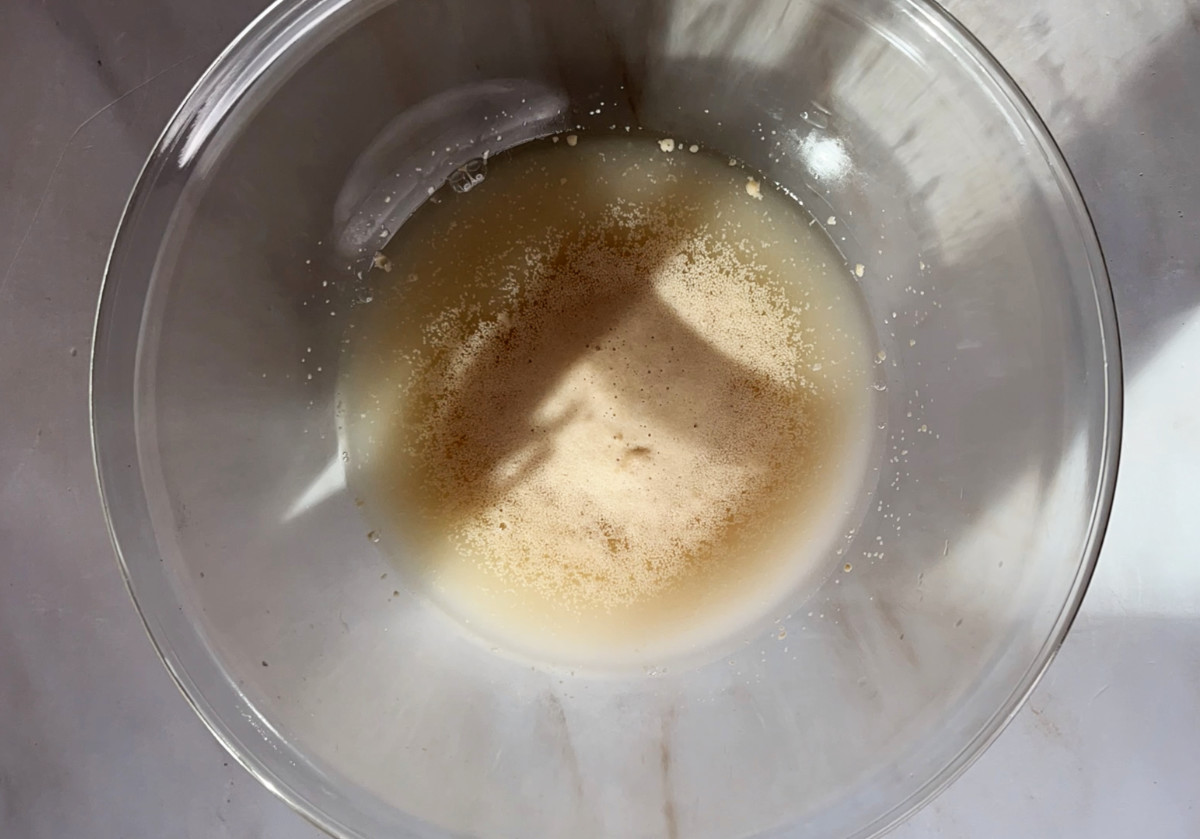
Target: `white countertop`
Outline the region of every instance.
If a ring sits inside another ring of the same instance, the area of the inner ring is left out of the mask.
[[[128,598],[109,545],[92,473],[87,424],[87,360],[94,307],[109,242],[140,165],[170,113],[213,56],[263,5],[262,0],[0,0],[0,710],[0,836],[38,839],[78,837],[249,837],[303,839],[322,836],[252,779],[223,752],[167,677]],[[1009,729],[952,787],[893,834],[899,837],[1115,839],[1144,834],[1160,839],[1200,837],[1200,494],[1193,475],[1200,474],[1200,1],[957,0],[946,5],[993,51],[1033,101],[1064,150],[1092,212],[1109,263],[1122,333],[1127,393],[1121,475],[1107,541],[1085,604],[1057,660]]]

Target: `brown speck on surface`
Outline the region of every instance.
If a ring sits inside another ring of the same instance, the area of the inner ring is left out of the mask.
[[[546,712],[543,718],[552,731],[547,733],[559,744],[563,763],[566,767],[571,778],[576,796],[581,799],[584,793],[582,776],[576,751],[561,701],[553,691],[548,691],[545,698]]]
[[[1059,739],[1062,737],[1062,731],[1054,722],[1045,716],[1045,711],[1037,709],[1030,704],[1029,709],[1034,716],[1037,728],[1045,735],[1050,738]]]
[[[678,822],[671,782],[672,755],[670,741],[675,719],[675,709],[673,708],[662,718],[662,724],[660,746],[660,757],[661,777],[663,796],[663,814],[665,825],[665,835],[670,839],[678,839]]]

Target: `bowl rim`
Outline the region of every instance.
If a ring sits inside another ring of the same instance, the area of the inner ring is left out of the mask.
[[[113,446],[101,431],[110,411],[132,413],[132,388],[115,393],[130,398],[114,409],[108,394],[108,346],[120,330],[114,321],[113,300],[127,264],[138,259],[136,244],[146,233],[133,229],[149,208],[164,205],[158,178],[168,164],[184,169],[195,163],[195,150],[186,140],[218,125],[261,76],[318,25],[353,3],[357,20],[397,0],[274,0],[219,53],[181,102],[150,151],[126,203],[105,264],[94,322],[89,371],[89,421],[93,464],[108,533],[124,582],[158,657],[192,709],[234,760],[302,817],[330,835],[344,839],[367,839],[362,833],[339,821],[249,748],[196,683],[177,650],[179,639],[163,628],[164,616],[140,592],[146,582],[130,558],[141,553],[159,562],[149,520],[128,527],[113,511],[113,498],[143,492],[136,463],[136,448]],[[955,16],[932,0],[896,0],[897,4],[943,40],[943,46],[989,80],[1031,132],[1056,179],[1077,231],[1090,269],[1104,365],[1102,438],[1095,491],[1078,570],[1050,633],[1005,701],[951,760],[904,799],[851,835],[855,839],[880,836],[904,821],[952,784],[1005,730],[1049,668],[1079,612],[1097,563],[1112,509],[1119,464],[1123,415],[1123,376],[1117,315],[1107,268],[1096,229],[1069,164],[1040,115],[999,61]],[[260,726],[271,726],[226,675],[233,705],[243,707],[246,721],[257,715]],[[184,190],[186,176],[171,182],[165,206],[173,206]],[[147,289],[154,268],[152,259],[140,268]],[[168,212],[154,220],[160,235],[169,226]],[[182,621],[196,636],[196,644],[207,649],[194,627]],[[224,673],[211,649],[208,662]],[[128,529],[143,539],[128,538]]]

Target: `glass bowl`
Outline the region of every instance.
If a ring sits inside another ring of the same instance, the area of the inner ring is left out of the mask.
[[[95,458],[113,540],[135,601],[167,667],[206,724],[242,765],[314,823],[338,837],[447,836],[869,837],[896,823],[952,780],[1009,721],[1063,640],[1093,571],[1114,488],[1120,421],[1120,367],[1113,307],[1099,245],[1067,165],[1027,100],[977,42],[936,5],[920,0],[664,0],[660,2],[289,0],[270,7],[213,63],[166,128],[136,185],[113,246],[97,318],[91,383]],[[387,238],[421,200],[473,159],[559,130],[618,130],[630,124],[734,155],[806,203],[845,259],[874,334],[877,437],[854,516],[826,560],[855,569],[793,594],[759,626],[716,654],[620,674],[542,665],[486,648],[414,593],[372,541],[346,482],[337,387],[344,314],[364,300],[364,244]],[[401,200],[382,206],[383,180]]]

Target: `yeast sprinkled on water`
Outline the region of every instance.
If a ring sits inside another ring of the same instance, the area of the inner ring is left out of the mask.
[[[355,491],[409,583],[491,640],[553,661],[614,662],[664,656],[728,636],[766,616],[784,595],[841,567],[825,557],[861,482],[867,436],[870,351],[846,268],[800,207],[727,159],[652,138],[572,135],[566,143],[537,142],[488,160],[487,178],[418,211],[385,249],[391,273],[377,272],[381,288],[354,327],[342,381]]]

